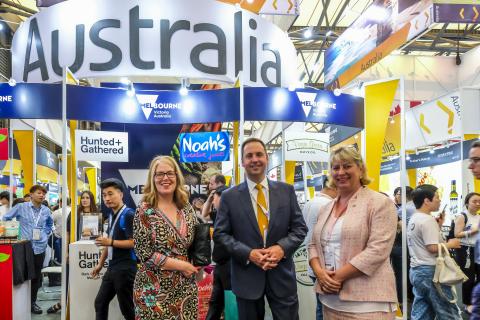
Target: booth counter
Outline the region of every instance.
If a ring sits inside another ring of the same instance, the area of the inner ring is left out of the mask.
[[[100,273],[100,277],[95,279],[90,276],[93,269],[97,264],[101,254],[101,248],[96,246],[94,241],[88,240],[82,240],[70,244],[69,249],[69,284],[70,298],[70,320],[90,320],[95,318],[94,302],[101,283],[101,280],[106,270],[106,266]],[[110,304],[109,313],[109,319],[114,320],[123,320],[116,296]]]

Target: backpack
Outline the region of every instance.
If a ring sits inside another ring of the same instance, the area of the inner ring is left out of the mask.
[[[451,239],[455,238],[455,219],[453,219],[451,223],[451,224],[448,235],[447,236],[447,241]],[[468,219],[467,215],[464,212],[460,213],[464,216],[465,222],[465,226],[467,225]]]

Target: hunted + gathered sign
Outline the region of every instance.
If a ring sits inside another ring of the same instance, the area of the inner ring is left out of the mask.
[[[61,80],[62,67],[69,67],[77,78],[115,76],[160,76],[194,78],[233,82],[242,70],[244,84],[255,86],[286,86],[296,82],[296,52],[286,33],[261,17],[232,5],[221,3],[214,0],[128,0],[124,1],[110,0],[70,0],[48,8],[33,16],[20,26],[14,36],[12,48],[13,57],[12,64],[14,80],[26,82],[55,82]]]

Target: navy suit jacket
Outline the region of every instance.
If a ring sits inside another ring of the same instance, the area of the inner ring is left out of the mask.
[[[267,285],[279,297],[287,297],[297,294],[296,277],[292,255],[301,244],[306,236],[307,228],[297,201],[293,186],[283,183],[269,180],[269,208],[270,218],[267,232],[266,247],[278,244],[283,248],[286,257],[281,260],[276,268],[265,271],[249,261],[249,255],[252,249],[264,248],[264,242],[259,229],[247,183],[245,182],[222,193],[220,206],[217,215],[214,231],[214,238],[215,244],[223,245],[231,256],[231,277],[232,289],[236,296],[244,299],[255,300],[260,298],[264,295]]]

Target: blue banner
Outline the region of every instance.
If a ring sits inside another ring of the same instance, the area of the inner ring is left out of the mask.
[[[314,122],[334,124],[359,128],[364,128],[364,110],[363,106],[364,102],[363,98],[345,94],[336,97],[332,92],[312,89],[299,89],[295,91],[291,91],[283,88],[264,88],[245,88],[245,120],[250,121],[282,121],[305,122]]]
[[[237,121],[239,117],[239,89],[207,90],[189,91],[187,96],[183,96],[177,91],[140,91],[130,97],[128,90],[72,86],[68,86],[68,118],[73,119],[106,122],[150,124],[173,124],[196,123],[226,122]]]
[[[10,86],[7,82],[0,84],[0,118],[17,119],[62,119],[62,96],[60,84],[32,84],[19,83],[14,86]]]
[[[440,165],[453,162],[459,161],[461,160],[460,147],[460,142],[447,147],[440,149],[434,150],[434,153],[426,152],[421,152],[423,153],[409,155],[409,159],[406,162],[406,169],[414,169],[427,167]],[[382,162],[381,167],[381,175],[388,174],[400,171],[400,165],[399,158],[390,161]],[[464,151],[466,150],[467,154],[473,140],[468,141],[464,141]],[[467,156],[463,159],[467,159],[469,156],[464,153]]]
[[[183,97],[178,90],[164,91],[152,91],[140,90],[136,92],[123,89],[88,87],[67,85],[67,119],[105,122],[151,124],[182,124],[228,122],[240,120],[239,88],[216,90],[191,90]],[[364,110],[362,98],[344,94],[337,97],[332,92],[310,89],[301,89],[293,92],[283,88],[262,87],[264,88],[245,88],[244,111],[246,121],[272,121],[317,122],[360,128],[364,127]],[[60,84],[18,84],[12,87],[7,84],[0,84],[0,118],[21,119],[62,119],[62,93]]]
[[[200,133],[182,133],[180,136],[180,162],[216,162],[227,161],[229,160],[230,148],[229,137],[228,132],[204,132]]]

